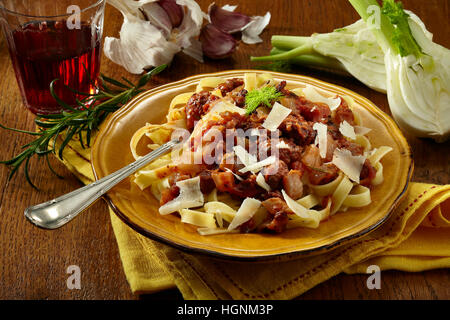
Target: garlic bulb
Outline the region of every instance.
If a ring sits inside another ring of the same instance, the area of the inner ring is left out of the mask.
[[[123,13],[124,21],[120,33],[120,38],[105,37],[104,54],[114,62],[121,65],[131,73],[140,74],[147,68],[171,62],[175,54],[182,50],[187,54],[202,62],[202,58],[199,41],[195,39],[199,36],[203,20],[203,14],[197,3],[192,0],[166,0],[162,1],[152,0],[109,0],[107,2]]]
[[[260,34],[270,21],[270,12],[263,17],[249,17],[241,13],[234,12],[236,6],[225,5],[221,8],[213,4],[209,8],[209,15],[204,14],[195,0],[109,0],[107,2],[123,13],[124,21],[120,33],[120,38],[106,37],[104,48],[105,55],[114,62],[121,65],[133,74],[140,74],[150,67],[170,63],[176,53],[181,51],[199,61],[203,63],[203,55],[216,59],[221,59],[229,56],[236,50],[238,42],[230,33],[242,32],[242,42],[251,44],[261,42]],[[203,22],[205,18],[211,22],[202,29]]]

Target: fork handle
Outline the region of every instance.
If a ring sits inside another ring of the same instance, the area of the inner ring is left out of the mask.
[[[27,208],[24,213],[27,219],[36,226],[46,229],[55,229],[60,227],[69,222],[112,188],[129,176],[156,159],[167,153],[181,142],[177,140],[173,140],[163,145],[157,149],[132,163],[105,177],[90,184],[64,195],[50,201]]]

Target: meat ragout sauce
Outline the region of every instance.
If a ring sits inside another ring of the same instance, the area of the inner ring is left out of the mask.
[[[178,166],[169,180],[170,187],[162,192],[161,205],[177,197],[180,191],[175,182],[198,176],[200,177],[200,189],[205,195],[216,189],[240,200],[250,197],[261,200],[268,213],[267,219],[256,230],[253,218],[240,226],[240,232],[271,232],[280,233],[284,231],[288,222],[288,216],[293,213],[284,201],[281,190],[285,191],[291,198],[298,199],[308,193],[308,186],[302,182],[305,175],[311,185],[321,185],[331,182],[339,176],[339,169],[331,162],[335,148],[348,149],[354,156],[363,154],[363,147],[344,138],[339,129],[340,123],[345,120],[351,125],[355,125],[355,119],[352,111],[343,98],[339,107],[332,113],[326,104],[314,103],[286,89],[286,82],[282,81],[275,88],[284,96],[277,102],[292,110],[278,128],[280,139],[289,148],[279,148],[276,163],[265,167],[260,171],[271,189],[269,193],[256,183],[256,175],[250,172],[244,173],[238,171],[245,166],[238,163],[236,156],[225,148],[223,154],[212,154],[217,160],[212,166],[207,164]],[[267,107],[262,106],[250,115],[228,112],[220,113],[220,120],[208,121],[202,133],[203,134],[213,127],[221,132],[226,142],[226,135],[238,129],[248,130],[254,128],[265,130],[262,125],[269,111]],[[211,109],[215,101],[222,99],[205,90],[192,95],[186,106],[187,128],[192,132],[196,122]],[[221,91],[223,97],[232,101],[238,107],[245,108],[245,98],[247,91],[243,89],[244,83],[243,79],[233,78],[215,88]],[[315,122],[326,124],[328,128],[327,139],[327,151],[324,160],[320,155],[319,148],[315,145],[316,131],[312,128]],[[376,172],[370,161],[366,160],[360,175],[360,184],[370,188]],[[266,157],[272,155],[272,147],[269,139],[263,142],[259,141],[258,149],[264,149]],[[257,157],[258,161],[264,160],[258,153]],[[234,157],[233,161],[226,161],[230,157]],[[324,198],[324,206],[328,200]]]

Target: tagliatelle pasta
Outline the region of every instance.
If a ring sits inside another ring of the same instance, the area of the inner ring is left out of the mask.
[[[352,109],[354,102],[350,97],[328,95],[320,89],[310,86],[288,90],[285,82],[278,82],[268,73],[260,74],[248,73],[242,78],[225,79],[218,77],[200,79],[195,91],[179,94],[172,99],[167,116],[167,122],[163,124],[148,124],[136,131],[130,142],[130,148],[135,159],[157,148],[175,137],[183,137],[184,141],[182,147],[148,165],[135,174],[133,181],[141,190],[148,189],[161,203],[161,214],[178,214],[184,223],[196,226],[201,235],[231,234],[238,232],[280,232],[293,228],[317,228],[322,221],[329,219],[336,213],[367,206],[371,203],[371,188],[383,183],[383,168],[381,160],[392,148],[383,145],[373,149],[367,134],[371,131],[361,125],[361,118]],[[253,97],[264,97],[256,110],[247,111],[247,96],[251,90]],[[278,97],[272,100],[268,94],[275,91],[264,89],[274,87]],[[279,104],[277,108],[271,108],[275,103]]]

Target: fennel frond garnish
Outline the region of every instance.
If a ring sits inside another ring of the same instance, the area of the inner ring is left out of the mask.
[[[267,107],[271,107],[273,102],[277,101],[283,97],[282,93],[278,91],[274,86],[266,86],[259,89],[255,89],[248,92],[245,99],[246,109],[248,115],[255,111],[258,107],[262,105],[266,105]]]

